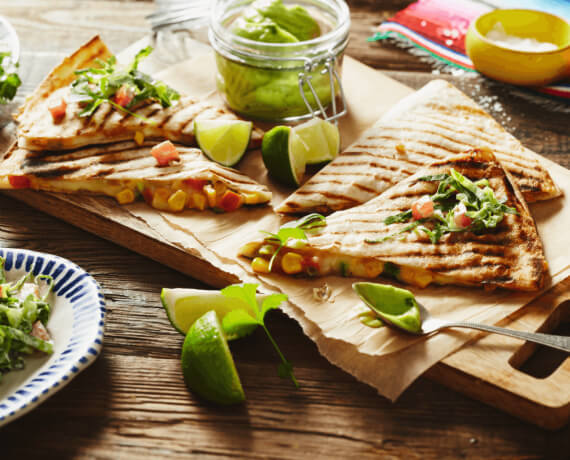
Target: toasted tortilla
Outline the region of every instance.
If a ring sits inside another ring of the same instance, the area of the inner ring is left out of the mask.
[[[537,159],[537,155],[526,148],[472,100],[445,80],[434,80],[398,103],[352,145],[284,201],[276,210],[281,213],[305,213],[314,211],[324,213],[350,208],[366,202],[433,161],[457,154],[471,148],[490,148],[512,176],[528,202],[553,198],[562,194],[548,173]]]
[[[401,281],[423,287],[431,283],[473,286],[499,287],[516,290],[536,290],[542,287],[547,265],[542,246],[535,224],[524,199],[516,184],[489,150],[474,150],[432,163],[429,167],[404,180],[368,202],[348,210],[336,212],[327,217],[326,226],[311,234],[306,245],[286,247],[272,265],[279,272],[284,255],[288,252],[295,252],[302,255],[304,260],[312,261],[310,276],[333,274],[369,278],[375,278],[381,274],[394,276]],[[473,181],[486,178],[498,199],[517,210],[518,215],[506,214],[496,228],[476,234],[472,232],[447,233],[436,243],[432,243],[424,232],[407,232],[397,235],[409,222],[385,224],[384,219],[409,209],[421,196],[434,194],[439,183],[419,180],[422,176],[449,173],[451,167]],[[247,244],[240,253],[248,257],[266,257],[258,250],[268,242]]]
[[[78,117],[82,109],[78,102],[71,102],[71,83],[76,79],[75,70],[98,66],[97,60],[106,60],[112,55],[98,35],[81,47],[52,71],[22,106],[15,118],[18,123],[18,146],[30,150],[59,150],[76,149],[87,145],[102,144],[131,140],[137,132],[143,133],[145,139],[160,140],[165,139],[195,147],[194,124],[195,119],[237,119],[235,115],[222,107],[216,107],[210,103],[183,96],[170,107],[164,109],[161,104],[150,99],[128,109],[137,116],[118,110],[108,103],[102,103],[90,117]],[[54,123],[48,107],[59,104],[62,99],[68,102],[65,118],[59,123]],[[254,128],[250,142],[250,148],[255,148],[260,145],[263,133],[259,128]]]
[[[244,204],[261,204],[270,201],[272,194],[268,189],[237,170],[220,165],[207,159],[199,149],[176,145],[181,160],[166,166],[159,166],[150,152],[155,143],[146,141],[141,147],[132,142],[117,143],[88,147],[65,152],[33,151],[20,148],[15,144],[0,160],[0,188],[16,188],[11,183],[22,184],[22,177],[27,188],[45,191],[69,193],[84,192],[111,196],[117,198],[119,193],[127,189],[135,191],[148,188],[153,189],[162,188],[172,192],[182,188],[185,181],[206,181],[212,184],[221,183],[228,189],[240,194]]]

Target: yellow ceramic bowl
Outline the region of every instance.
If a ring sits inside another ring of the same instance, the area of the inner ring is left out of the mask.
[[[509,83],[528,86],[537,85],[543,85],[565,77],[570,77],[570,24],[558,17],[547,13],[532,10],[512,9],[498,9],[482,15],[472,22],[466,36],[466,50],[476,69],[489,77]],[[552,43],[558,46],[556,50],[545,52],[531,52],[514,50],[500,45],[484,37],[497,22],[501,23],[507,34],[527,38],[534,38],[539,41]]]

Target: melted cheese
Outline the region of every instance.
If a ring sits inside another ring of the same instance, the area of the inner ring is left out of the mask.
[[[132,191],[135,196],[144,189],[150,189],[154,195],[158,190],[164,191],[162,200],[153,200],[153,207],[167,210],[178,211],[178,205],[174,208],[168,205],[168,200],[170,196],[180,190],[184,191],[190,198],[186,200],[186,207],[204,210],[208,205],[215,208],[218,199],[227,188],[222,182],[206,185],[209,194],[205,195],[199,191],[190,188],[184,185],[182,181],[178,180],[160,187],[160,182],[151,181],[129,180],[54,180],[31,177],[31,188],[38,190],[67,193],[84,192],[107,195],[121,201],[118,197],[127,190]],[[266,196],[262,193],[254,193],[244,194],[240,193],[245,204],[257,204],[267,202]],[[215,192],[217,185],[220,193]]]

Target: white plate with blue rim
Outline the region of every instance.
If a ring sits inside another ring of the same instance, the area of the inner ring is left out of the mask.
[[[53,293],[50,300],[51,312],[47,325],[48,330],[52,338],[54,351],[51,355],[32,355],[26,357],[24,369],[11,371],[5,374],[0,382],[0,426],[10,422],[30,411],[52,395],[61,389],[83,370],[95,361],[102,348],[105,316],[105,302],[100,287],[92,277],[77,265],[61,257],[28,250],[0,248],[0,256],[5,259],[5,273],[9,282],[20,278],[27,273],[50,275],[54,281]]]

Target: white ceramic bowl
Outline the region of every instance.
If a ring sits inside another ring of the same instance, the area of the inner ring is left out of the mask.
[[[25,369],[10,372],[4,375],[0,385],[0,426],[9,422],[25,414],[62,388],[80,372],[94,362],[102,349],[105,314],[105,302],[100,287],[91,276],[74,263],[57,256],[21,249],[0,249],[0,257],[6,258],[5,269],[8,280],[12,281],[31,271],[36,275],[41,274],[51,275],[54,280],[54,288],[51,302],[52,310],[47,326],[54,342],[54,354],[47,356],[43,355],[25,357]]]

